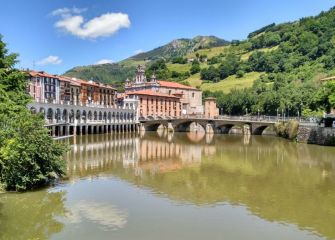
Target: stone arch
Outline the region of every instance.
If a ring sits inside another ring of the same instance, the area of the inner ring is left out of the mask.
[[[31,107],[30,110],[30,111],[32,114],[36,114],[37,113],[37,109],[35,107]]]
[[[122,122],[124,115],[123,117],[123,112],[121,112],[120,115],[120,119]]]
[[[69,115],[69,119],[70,123],[73,123],[74,121],[75,114],[73,109],[71,109]]]
[[[41,107],[39,110],[39,113],[43,113],[43,115],[45,115],[45,111],[46,113],[45,108]]]
[[[108,116],[107,119],[108,117],[108,122],[111,122],[112,118],[112,116],[111,112],[108,112]]]
[[[82,120],[85,124],[87,121],[87,114],[86,110],[83,110],[81,120],[82,118]]]
[[[119,121],[119,116],[120,118],[119,112],[117,112],[116,117],[116,121]]]
[[[99,111],[99,120],[103,120],[103,115],[101,111]]]
[[[58,123],[61,121],[62,113],[61,115],[61,111],[58,107],[55,112],[55,118],[57,123]]]
[[[157,129],[164,128],[165,128],[164,124],[157,122],[153,123],[150,123],[144,124],[145,131],[155,131],[155,132],[159,130]]]
[[[68,113],[67,109],[63,109],[62,116],[62,120],[66,122],[68,122]]]
[[[47,113],[47,118],[50,123],[53,121],[54,117],[54,112],[52,108],[48,108]]]
[[[112,114],[112,120],[114,123],[116,119],[116,115],[114,111]]]
[[[252,129],[252,134],[255,135],[262,135],[265,129],[266,129],[270,126],[263,125],[265,126],[259,126],[254,129]]]
[[[187,121],[181,122],[176,124],[174,128],[176,132],[186,132],[195,131],[193,132],[200,131],[206,131],[206,127],[207,123],[199,122],[189,120],[191,121]]]
[[[104,112],[103,115],[103,119],[106,123],[107,121],[107,112]]]
[[[94,111],[94,120],[98,120],[98,116],[97,111]]]
[[[77,121],[79,121],[80,123],[81,118],[81,114],[80,110],[77,110],[76,113],[75,117]]]
[[[228,134],[232,131],[230,130],[236,125],[232,124],[224,124],[217,126],[215,130],[216,132],[217,133]]]
[[[93,120],[93,118],[92,111],[88,111],[88,116],[87,117],[89,121]]]

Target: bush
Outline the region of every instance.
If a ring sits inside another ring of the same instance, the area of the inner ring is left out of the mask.
[[[66,147],[57,143],[48,135],[48,130],[43,127],[44,121],[40,116],[31,114],[27,109],[21,109],[19,113],[11,114],[8,119],[0,113],[0,117],[3,117],[0,122],[2,138],[2,142],[0,145],[0,179],[5,189],[10,190],[21,191],[31,189],[45,185],[49,183],[53,180],[64,175],[64,168],[65,164],[62,157]],[[6,125],[7,129],[2,128]]]
[[[238,78],[242,78],[244,75],[245,74],[243,70],[239,70],[238,72],[237,70],[236,77]]]
[[[298,131],[299,126],[299,122],[298,122],[294,120],[291,120],[285,123],[283,122],[277,123],[275,125],[275,130],[278,136],[292,140],[296,139]]]

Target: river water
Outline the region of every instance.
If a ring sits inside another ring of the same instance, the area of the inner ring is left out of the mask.
[[[69,140],[72,150],[66,155],[68,179],[52,187],[34,192],[0,194],[0,239],[144,239],[148,240],[199,239],[335,239],[335,148],[293,143],[276,137],[256,136],[206,135],[202,133],[181,133],[169,134],[160,132],[146,134],[141,136],[134,134],[88,135]]]

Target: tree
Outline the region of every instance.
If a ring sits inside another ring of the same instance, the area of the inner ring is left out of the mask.
[[[192,63],[192,65],[190,71],[190,72],[192,75],[197,73],[200,72],[201,68],[200,67],[200,63],[196,60],[195,59]]]
[[[14,68],[17,56],[16,54],[9,54],[5,44],[0,36],[0,183],[4,185],[5,189],[18,191],[30,189],[44,185],[48,183],[58,176],[60,177],[64,175],[64,161],[62,157],[66,149],[65,146],[52,140],[44,126],[44,121],[41,116],[32,114],[25,106],[31,100],[26,93],[26,76],[22,73]]]

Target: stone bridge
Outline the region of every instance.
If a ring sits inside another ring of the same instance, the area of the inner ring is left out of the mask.
[[[207,133],[223,133],[221,134],[237,133],[257,135],[262,135],[265,129],[269,129],[269,127],[273,127],[278,120],[276,117],[256,118],[254,117],[222,117],[214,119],[198,117],[180,117],[182,118],[166,119],[157,119],[153,118],[149,119],[140,119],[140,131],[156,131],[159,129],[165,129],[169,131],[182,132],[189,132],[204,131]]]

